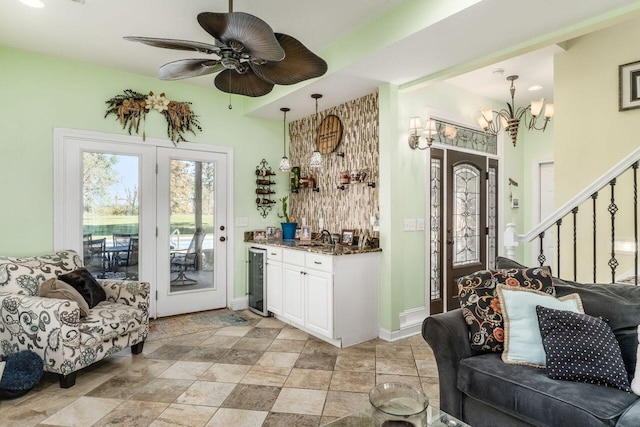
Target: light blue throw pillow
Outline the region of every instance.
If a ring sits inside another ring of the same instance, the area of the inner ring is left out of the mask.
[[[504,319],[504,351],[501,356],[504,363],[526,365],[543,368],[546,366],[546,356],[541,337],[536,310],[537,305],[557,310],[565,310],[585,314],[579,294],[571,294],[561,298],[556,298],[548,294],[526,288],[498,285],[497,290],[501,309]]]

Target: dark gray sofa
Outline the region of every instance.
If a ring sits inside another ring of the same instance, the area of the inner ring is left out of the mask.
[[[423,322],[422,335],[434,351],[439,374],[440,409],[476,427],[542,426],[587,427],[615,426],[622,427],[640,427],[640,400],[638,396],[614,388],[583,383],[550,379],[543,369],[502,363],[501,354],[476,352],[470,348],[468,331],[460,308],[447,313],[430,316]],[[632,379],[635,369],[638,340],[637,328],[640,323],[640,287],[614,284],[580,284],[554,279],[557,295],[562,296],[576,292],[580,294],[586,314],[601,317],[608,322],[620,344],[626,368]]]

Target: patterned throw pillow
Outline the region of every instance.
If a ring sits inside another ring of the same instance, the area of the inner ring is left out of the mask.
[[[615,387],[627,392],[631,392],[627,373],[622,358],[620,347],[610,327],[601,319],[587,315],[537,306],[536,310],[547,361],[546,371],[548,376],[553,379],[575,381]]]
[[[504,348],[504,320],[497,293],[497,285],[502,284],[509,286],[525,287],[555,296],[551,274],[547,266],[524,269],[485,270],[457,279],[460,301],[464,317],[469,329],[471,347],[475,350],[481,351],[502,352]]]

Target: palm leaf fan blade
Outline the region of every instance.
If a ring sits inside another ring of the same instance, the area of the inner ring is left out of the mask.
[[[132,41],[141,43],[155,47],[178,50],[194,51],[207,54],[216,54],[221,50],[217,46],[206,43],[184,40],[180,40],[161,38],[127,36],[123,38],[128,41]]]
[[[214,82],[216,87],[223,92],[236,94],[253,97],[258,97],[268,94],[273,89],[274,85],[261,79],[249,68],[244,74],[238,74],[236,71],[227,69],[217,75]]]
[[[251,66],[255,73],[262,79],[275,84],[284,85],[289,85],[324,75],[327,70],[327,63],[308,49],[300,42],[295,38],[285,34],[276,33],[276,37],[286,54],[284,60],[277,62],[269,62],[260,65],[251,63]]]
[[[214,73],[223,70],[224,68],[220,62],[216,60],[198,58],[196,59],[184,59],[171,62],[164,65],[159,69],[159,78],[162,80],[175,80],[200,76]]]
[[[198,15],[198,21],[202,28],[219,41],[235,50],[253,57],[269,61],[280,61],[284,58],[285,53],[276,38],[271,27],[267,23],[252,15],[241,12],[223,13],[203,12]],[[234,46],[234,42],[239,42],[242,46]]]

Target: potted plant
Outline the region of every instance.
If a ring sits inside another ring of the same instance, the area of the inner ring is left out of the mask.
[[[295,238],[295,233],[297,226],[297,224],[294,217],[290,217],[288,213],[288,196],[281,198],[280,200],[282,204],[282,214],[278,213],[278,218],[282,218],[287,222],[282,222],[281,224],[283,235],[283,239],[287,240]]]

